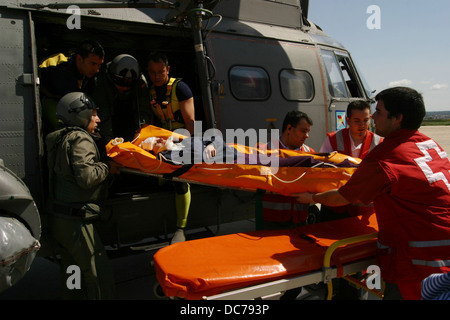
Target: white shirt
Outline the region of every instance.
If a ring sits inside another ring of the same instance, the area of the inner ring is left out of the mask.
[[[358,158],[360,154],[362,146],[362,143],[358,144],[360,145],[355,145],[354,141],[351,136],[349,131],[348,133],[350,137],[351,150],[352,152],[351,156],[354,157]],[[335,151],[332,146],[328,135],[326,138],[326,139],[320,149],[320,152],[323,153],[329,153]]]

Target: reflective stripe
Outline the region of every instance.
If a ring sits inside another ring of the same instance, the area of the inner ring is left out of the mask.
[[[343,134],[342,130],[340,130],[336,132],[336,133],[337,151],[343,153],[341,152],[345,152],[345,146],[344,141]]]
[[[370,151],[379,144],[381,140],[381,136],[380,136],[376,134],[373,135],[373,136],[371,145],[369,151]]]
[[[450,260],[441,260],[429,261],[416,259],[412,259],[412,264],[414,265],[418,265],[432,267],[437,267],[437,268],[450,266]]]
[[[290,210],[291,208],[291,203],[281,202],[272,202],[264,201],[263,204],[263,208],[267,209],[280,210]]]
[[[379,242],[377,242],[377,248],[380,249],[392,249],[388,246],[386,246],[382,244]]]
[[[450,246],[450,240],[435,240],[433,241],[409,241],[408,243],[410,247],[422,248],[431,247],[446,246]]]

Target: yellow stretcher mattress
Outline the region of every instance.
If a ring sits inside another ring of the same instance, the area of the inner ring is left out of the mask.
[[[284,195],[302,192],[321,192],[340,187],[346,183],[355,170],[360,161],[342,154],[336,153],[325,155],[281,149],[277,150],[261,150],[257,148],[247,147],[237,144],[233,145],[236,150],[249,155],[254,154],[271,156],[276,155],[281,159],[289,158],[293,160],[303,157],[308,157],[322,164],[321,167],[314,167],[292,166],[278,167],[274,170],[267,166],[235,163],[229,164],[209,163],[201,163],[190,166],[176,165],[159,160],[152,154],[139,147],[140,143],[149,137],[171,137],[172,132],[158,127],[147,126],[140,130],[139,135],[133,142],[125,142],[118,144],[114,144],[114,140],[110,141],[106,148],[108,156],[121,165],[127,168],[136,169],[144,173],[159,175],[174,176],[180,179],[203,184],[252,190],[260,189]],[[352,163],[354,167],[346,167],[342,163]],[[185,138],[181,135],[173,134],[178,138]],[[184,166],[188,170],[181,170]]]
[[[159,250],[154,256],[154,264],[158,281],[167,296],[191,299],[200,299],[205,296],[210,296],[236,289],[276,280],[305,274],[322,268],[326,250],[335,242],[339,240],[378,232],[378,225],[374,214],[309,225],[302,226],[295,229],[271,231],[260,231],[233,234],[178,243]],[[355,244],[350,244],[336,250],[332,257],[331,264],[338,267],[350,262],[375,256],[376,240],[372,239]]]

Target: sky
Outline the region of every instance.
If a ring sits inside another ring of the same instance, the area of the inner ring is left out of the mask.
[[[319,26],[328,34],[346,47],[360,71],[372,89],[379,92],[386,88],[399,85],[411,87],[423,94],[427,111],[450,111],[450,0],[379,0],[310,0],[308,19]]]

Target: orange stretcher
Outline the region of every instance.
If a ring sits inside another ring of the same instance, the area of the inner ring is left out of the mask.
[[[261,298],[294,288],[321,282],[328,283],[331,290],[331,279],[366,270],[369,265],[375,264],[376,239],[378,230],[375,214],[303,226],[294,229],[271,231],[266,230],[246,233],[239,233],[177,243],[159,250],[154,256],[154,265],[158,281],[167,296],[189,299],[248,299]]]
[[[168,137],[172,135],[183,140],[183,136],[161,128],[149,125],[141,129],[136,138],[131,142],[117,143],[116,139],[111,140],[106,147],[108,156],[129,171],[139,174],[165,177],[172,179],[219,187],[240,189],[254,191],[260,189],[283,195],[289,195],[302,192],[322,192],[334,188],[338,188],[346,183],[357,167],[345,167],[340,164],[350,162],[357,165],[361,159],[355,159],[339,153],[325,154],[319,154],[280,149],[274,150],[266,150],[234,144],[234,148],[244,154],[264,154],[268,156],[276,155],[281,158],[305,156],[310,157],[320,163],[322,167],[278,167],[274,170],[268,166],[235,163],[229,164],[209,163],[201,163],[190,166],[168,163],[158,159],[152,154],[139,147],[140,143],[149,137]]]

